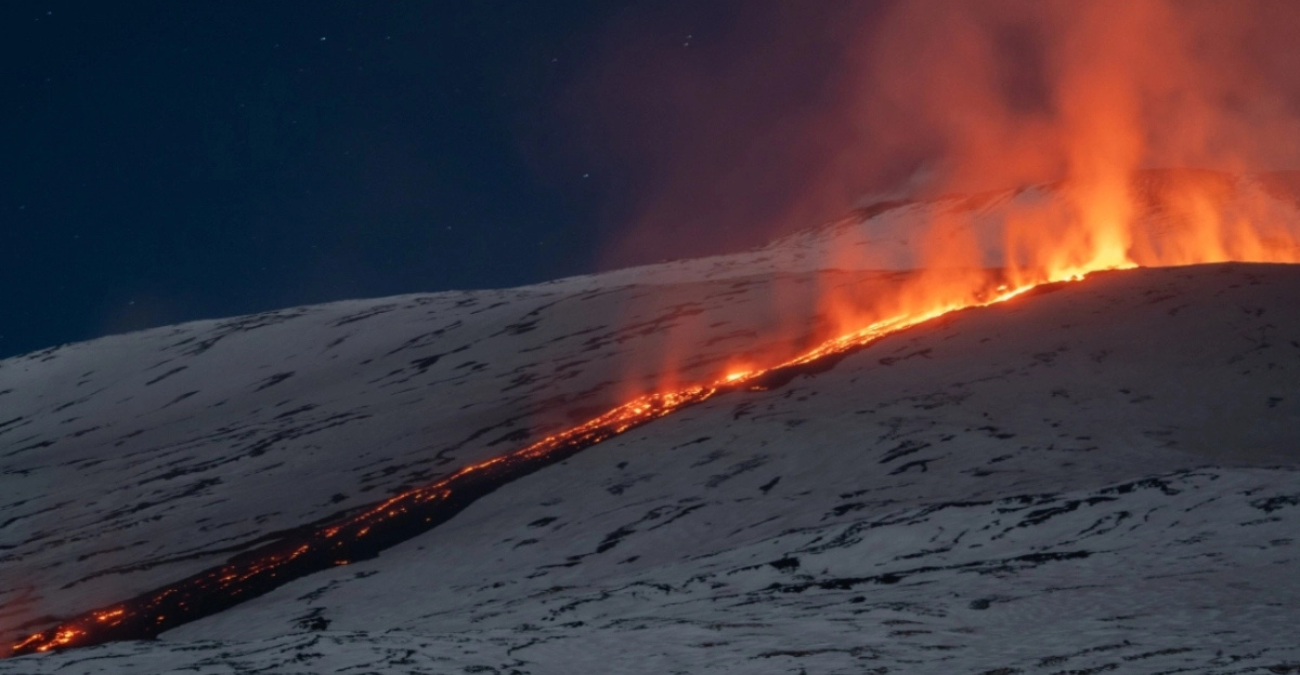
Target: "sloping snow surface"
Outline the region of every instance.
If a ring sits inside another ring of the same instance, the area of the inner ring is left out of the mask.
[[[1228,264],[1106,273],[989,308],[959,312],[880,341],[823,372],[768,391],[727,394],[632,431],[492,492],[444,525],[372,558],[300,579],[248,603],[143,642],[127,642],[0,661],[0,673],[973,673],[1300,673],[1300,267]],[[682,382],[716,371],[740,353],[780,353],[819,325],[811,300],[829,283],[886,295],[901,276],[891,271],[820,271],[814,233],[746,254],[650,267],[511,290],[446,293],[338,303],[165,328],[57,348],[0,362],[0,637],[10,640],[213,566],[277,533],[357,508],[592,416],[674,368]]]

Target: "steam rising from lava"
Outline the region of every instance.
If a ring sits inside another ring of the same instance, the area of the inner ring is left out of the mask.
[[[611,265],[734,250],[841,215],[866,195],[901,190],[920,198],[1067,180],[1069,209],[1052,220],[1080,221],[1111,264],[1135,241],[1121,232],[1139,211],[1128,184],[1136,169],[1180,166],[1238,173],[1300,167],[1300,50],[1300,5],[1288,2],[1167,0],[904,0],[878,3],[742,3],[728,24],[702,9],[690,25],[704,24],[704,34],[685,36],[678,58],[646,48],[683,29],[681,12],[659,22],[641,15],[610,31],[609,46],[572,106],[591,135],[585,159],[619,172],[639,193],[611,215],[614,222],[637,221],[631,233],[611,243],[607,256]],[[1059,222],[1036,222],[1032,229],[1050,232]],[[1027,239],[1021,223],[1007,235]]]
[[[889,297],[864,297],[828,282],[814,313],[826,328],[810,341],[828,340],[877,321],[973,304],[1005,288],[1071,279],[1095,270],[1230,261],[1299,262],[1300,234],[1293,190],[1279,199],[1274,171],[1300,165],[1300,4],[1247,0],[904,0],[896,2],[760,7],[748,2],[728,32],[714,18],[712,33],[691,37],[680,58],[645,63],[643,43],[675,28],[670,25],[614,31],[608,62],[591,80],[599,139],[594,159],[627,168],[648,194],[623,214],[637,225],[608,248],[612,265],[739,249],[841,214],[870,194],[921,200],[1008,190],[979,202],[957,201],[916,213],[906,234],[919,273]],[[824,268],[865,269],[882,266],[876,251],[834,247]],[[805,332],[809,315],[796,313],[790,340]],[[991,288],[983,269],[1002,269],[1001,281]]]
[[[710,162],[668,161],[661,194],[627,245],[679,240],[696,241],[701,222],[727,222],[726,208],[781,180],[741,181],[718,160],[737,136],[779,146],[772,155],[798,173],[775,172],[798,189],[776,216],[750,231],[771,236],[789,222],[806,225],[818,209],[847,207],[846,198],[890,177],[900,167],[928,161],[930,176],[920,195],[1034,184],[1037,198],[952,199],[918,211],[911,237],[920,269],[883,294],[862,297],[851,287],[827,283],[814,311],[826,318],[817,336],[796,325],[784,353],[750,355],[695,382],[666,373],[659,389],[504,456],[466,467],[428,486],[408,490],[334,525],[317,527],[156,591],[70,619],[10,647],[17,654],[151,635],[266,592],[290,579],[342,564],[429,529],[497,486],[635,427],[717,395],[772,387],[886,336],[950,311],[1008,300],[1041,284],[1075,279],[1102,269],[1228,261],[1300,262],[1300,211],[1270,194],[1268,182],[1233,177],[1280,166],[1295,166],[1300,132],[1293,109],[1297,91],[1284,77],[1300,23],[1300,4],[1154,0],[983,1],[913,0],[794,23],[795,28],[822,31],[836,42],[828,88],[810,87],[820,107],[802,108],[795,121],[709,117],[718,140],[690,132],[671,137],[708,146]],[[826,266],[870,267],[873,252],[850,253],[831,247],[842,259],[828,260]],[[1232,172],[1137,172],[1153,166],[1207,166]],[[714,204],[691,217],[682,208]],[[801,37],[781,46],[819,44]],[[635,156],[643,148],[615,146]],[[811,12],[830,5],[805,2]],[[708,88],[686,87],[693,96]]]

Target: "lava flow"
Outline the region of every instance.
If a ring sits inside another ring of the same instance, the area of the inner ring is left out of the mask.
[[[372,558],[385,549],[430,530],[497,488],[603,441],[671,413],[728,392],[770,389],[797,376],[826,370],[844,356],[889,335],[958,310],[995,304],[1048,285],[1080,280],[1091,271],[1229,261],[1300,262],[1300,224],[1290,218],[1256,217],[1252,209],[1233,209],[1194,190],[1162,200],[1167,206],[1157,215],[1165,230],[1156,238],[1141,228],[1133,191],[1122,181],[1111,184],[1120,194],[1103,202],[1130,205],[1111,209],[1075,209],[1080,194],[1103,195],[1077,187],[1064,199],[1064,213],[1037,206],[1029,213],[1009,210],[1004,229],[1005,256],[1000,272],[990,271],[969,255],[977,244],[948,235],[972,230],[963,223],[942,222],[952,211],[937,216],[924,247],[926,263],[898,288],[875,301],[868,312],[829,291],[819,299],[825,314],[836,322],[830,338],[812,348],[769,364],[749,365],[716,374],[702,383],[664,387],[661,391],[641,395],[587,422],[546,437],[518,451],[465,467],[430,485],[406,491],[339,522],[306,526],[280,540],[237,555],[224,564],[125,601],[88,612],[13,644],[12,656],[121,640],[150,638],[179,625],[219,612],[304,576],[356,560]],[[1263,194],[1246,186],[1247,198],[1236,203],[1264,203]]]
[[[551,435],[512,453],[467,466],[430,485],[406,491],[337,523],[306,528],[301,533],[235,556],[227,563],[125,601],[80,615],[48,630],[30,636],[11,646],[11,656],[98,644],[111,641],[150,638],[179,625],[225,610],[308,574],[375,556],[381,551],[420,534],[451,518],[475,500],[510,482],[617,435],[679,410],[727,392],[768,389],[783,384],[796,376],[825,369],[841,357],[884,337],[955,310],[1004,301],[1034,288],[1037,284],[1016,287],[994,286],[993,294],[981,300],[887,318],[832,340],[773,367],[727,373],[711,383],[645,395],[570,429]]]
[[[721,394],[745,390],[764,390],[780,386],[799,375],[824,371],[845,356],[885,337],[954,311],[1000,303],[1044,286],[1080,280],[1091,271],[1137,267],[1130,250],[1109,248],[1116,239],[1089,233],[1044,266],[1009,267],[998,273],[982,270],[921,270],[886,300],[894,304],[878,307],[876,318],[839,316],[849,329],[809,350],[772,365],[734,369],[717,375],[710,381],[642,395],[584,423],[549,436],[512,453],[462,468],[437,482],[399,494],[339,522],[305,527],[280,540],[240,554],[221,565],[114,605],[87,612],[12,645],[11,656],[124,640],[149,638],[180,625],[224,610],[309,574],[370,557],[443,523],[478,499],[504,485],[629,430]],[[1288,235],[1279,246],[1240,255],[1243,259],[1300,261],[1297,237]],[[1200,255],[1207,263],[1235,256],[1202,246]],[[1165,261],[1158,257],[1152,262],[1170,264],[1184,263],[1183,257]],[[1061,253],[1044,246],[1043,253]]]
[[[1100,270],[1224,262],[1300,262],[1300,213],[1296,208],[1300,173],[1237,175],[1255,167],[1300,166],[1300,118],[1260,75],[1274,53],[1240,49],[1257,43],[1251,29],[1270,28],[1233,3],[1177,3],[1169,1],[951,3],[944,0],[899,3],[879,37],[882,52],[854,49],[845,52],[875,55],[862,96],[843,96],[849,139],[882,130],[887,143],[857,147],[846,141],[844,154],[810,176],[832,183],[890,147],[906,149],[896,163],[916,163],[912,145],[946,151],[932,195],[970,194],[976,186],[1023,186],[991,197],[908,201],[907,217],[847,223],[869,229],[897,223],[911,250],[907,268],[918,270],[899,289],[862,306],[860,288],[831,288],[817,298],[816,314],[831,321],[806,343],[807,316],[791,312],[792,338],[782,356],[640,396],[606,413],[509,454],[460,469],[435,483],[394,496],[342,521],[311,526],[168,586],[75,617],[12,645],[13,655],[149,637],[256,597],[305,575],[365,558],[436,527],[486,493],[635,427],[728,392],[769,389],[801,374],[816,372],[884,337],[953,311],[999,303],[1048,284],[1075,281]],[[820,269],[891,270],[858,245],[830,243]],[[744,148],[761,147],[775,139],[808,139],[817,148],[828,145],[827,114],[806,134],[747,134]],[[714,184],[689,171],[690,162],[665,162],[676,178],[709,192],[706,202],[747,203],[751,200],[717,198]],[[1223,166],[1238,173],[1149,170],[1152,166]],[[1285,40],[1278,67],[1289,73],[1294,40]],[[833,190],[816,184],[807,197],[818,202]],[[791,169],[808,174],[808,162],[790,161]],[[752,183],[765,189],[776,182],[766,175]],[[652,220],[659,235],[671,219]]]

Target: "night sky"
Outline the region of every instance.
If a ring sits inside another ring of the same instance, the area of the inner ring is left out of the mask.
[[[512,286],[597,270],[604,245],[621,235],[618,202],[641,188],[635,179],[570,148],[592,143],[584,107],[601,97],[602,64],[627,35],[636,34],[636,64],[678,59],[743,14],[747,3],[669,3],[566,0],[548,3],[467,0],[460,2],[11,2],[0,8],[5,35],[3,154],[7,176],[0,183],[0,285],[0,357],[128,330],[340,299],[456,289]]]
[[[867,201],[927,188],[986,189],[1061,177],[1062,156],[1029,130],[1070,130],[1057,51],[1087,3],[861,0],[568,0],[123,2],[30,0],[0,3],[3,109],[0,130],[0,358],[107,334],[334,300],[447,290],[508,287],[635,264],[743,249],[789,231],[826,222]],[[1300,110],[1300,13],[1293,2],[1174,2],[1210,39],[1179,93],[1213,102],[1227,137],[1273,118],[1288,135]],[[1291,168],[1294,143],[1266,142],[1225,167]],[[1143,160],[1152,166],[1220,166],[1174,145]],[[1049,161],[1008,162],[1007,139],[1017,139]],[[1137,121],[1158,141],[1170,115]],[[962,49],[974,32],[984,43],[981,59]],[[989,124],[972,134],[971,119]]]

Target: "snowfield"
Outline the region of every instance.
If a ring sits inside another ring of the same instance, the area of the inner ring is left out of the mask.
[[[238,607],[142,641],[0,660],[0,673],[863,673],[1300,673],[1300,296],[1300,266],[1231,264],[1102,273],[986,308],[962,311],[884,339],[821,372],[768,391],[730,393],[626,433],[488,494],[450,521],[377,556],[300,579]],[[715,371],[739,353],[783,353],[789,337],[820,325],[811,300],[830,283],[885,295],[901,280],[906,257],[871,260],[874,269],[825,269],[826,251],[852,236],[888,254],[887,232],[931,206],[912,204],[731,256],[671,263],[508,290],[443,293],[328,304],[113,336],[0,361],[0,636],[11,643],[68,616],[118,601],[203,570],[282,533],[374,502],[590,417],[675,368],[682,382]]]

